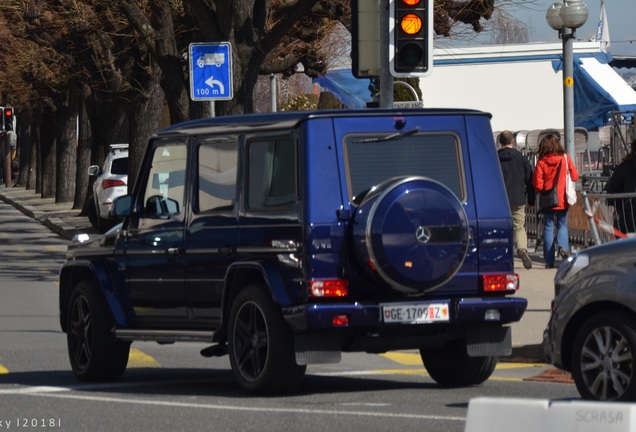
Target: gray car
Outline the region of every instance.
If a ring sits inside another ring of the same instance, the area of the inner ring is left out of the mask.
[[[636,376],[634,370],[636,351],[636,237],[612,242],[589,248],[563,262],[555,277],[555,297],[552,303],[552,313],[543,338],[543,351],[546,361],[563,370],[570,371],[582,398],[592,400],[615,401],[636,401]]]

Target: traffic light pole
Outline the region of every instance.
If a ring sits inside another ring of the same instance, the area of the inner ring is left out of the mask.
[[[389,23],[390,19],[389,8],[389,0],[381,0],[379,11],[380,41],[380,88],[380,108],[393,108],[393,77],[390,72],[389,55]]]

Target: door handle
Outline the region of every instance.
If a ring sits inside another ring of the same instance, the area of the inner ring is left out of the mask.
[[[220,248],[219,247],[219,252],[222,254],[230,255],[234,253],[234,250],[232,246],[228,245],[225,246]]]
[[[167,249],[167,254],[172,255],[178,255],[180,253],[180,249],[177,247],[171,247]]]

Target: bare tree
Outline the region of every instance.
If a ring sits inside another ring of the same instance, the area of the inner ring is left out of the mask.
[[[162,107],[167,103],[172,123],[193,118],[205,112],[202,104],[193,103],[188,99],[187,46],[191,42],[228,41],[232,44],[234,99],[217,103],[217,115],[254,112],[254,91],[259,75],[293,76],[300,63],[306,76],[314,77],[325,73],[330,63],[340,57],[344,45],[333,35],[346,39],[343,29],[351,29],[350,0],[2,0],[0,7],[0,87],[17,111],[20,121],[28,121],[29,127],[19,126],[22,138],[30,137],[27,162],[41,161],[37,168],[43,167],[42,193],[60,200],[74,199],[76,206],[87,189],[85,170],[88,163],[101,162],[107,144],[118,141],[130,142],[131,172],[133,178],[147,139],[158,124]],[[454,26],[466,26],[476,33],[483,30],[483,21],[491,18],[495,9],[494,0],[475,0],[463,1],[437,0],[435,4],[435,30],[438,36],[449,36]],[[73,121],[82,112],[78,143]]]

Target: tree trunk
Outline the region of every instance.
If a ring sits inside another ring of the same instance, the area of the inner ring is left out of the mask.
[[[86,108],[90,123],[90,128],[92,137],[92,141],[90,163],[102,166],[110,144],[119,143],[129,143],[129,103],[125,103],[124,99],[104,100],[100,100],[93,98],[89,98],[86,103]]]
[[[66,103],[58,105],[57,118],[60,126],[58,135],[56,164],[57,162],[56,177],[55,201],[60,203],[73,202],[75,193],[75,187],[77,167],[77,119],[80,95],[75,85],[71,85],[71,88],[68,93]]]
[[[29,142],[30,152],[28,174],[26,188],[35,190],[36,193],[41,193],[41,161],[42,163],[41,154],[40,131],[39,125],[31,118],[30,125],[30,136]]]
[[[17,120],[17,148],[18,170],[17,183],[25,187],[28,183],[28,179],[32,152],[31,139],[30,121],[26,116]]]
[[[81,98],[79,106],[78,125],[77,167],[75,186],[75,192],[73,208],[82,208],[81,214],[85,216],[85,210],[86,198],[90,195],[89,191],[92,184],[88,175],[88,170],[91,160],[92,135],[86,106],[88,97],[90,90],[87,86],[83,86],[81,94]]]
[[[41,194],[42,198],[55,198],[56,165],[57,133],[54,113],[49,109],[45,109],[40,115],[39,122],[40,130],[41,168],[40,179],[41,177]]]
[[[159,67],[148,67],[144,82],[138,80],[138,84],[143,84],[144,88],[134,100],[129,109],[130,133],[131,141],[129,144],[129,160],[128,165],[129,169],[128,182],[129,191],[133,188],[142,162],[145,150],[149,139],[158,127],[164,102],[164,97],[160,85],[160,81],[161,71]]]

